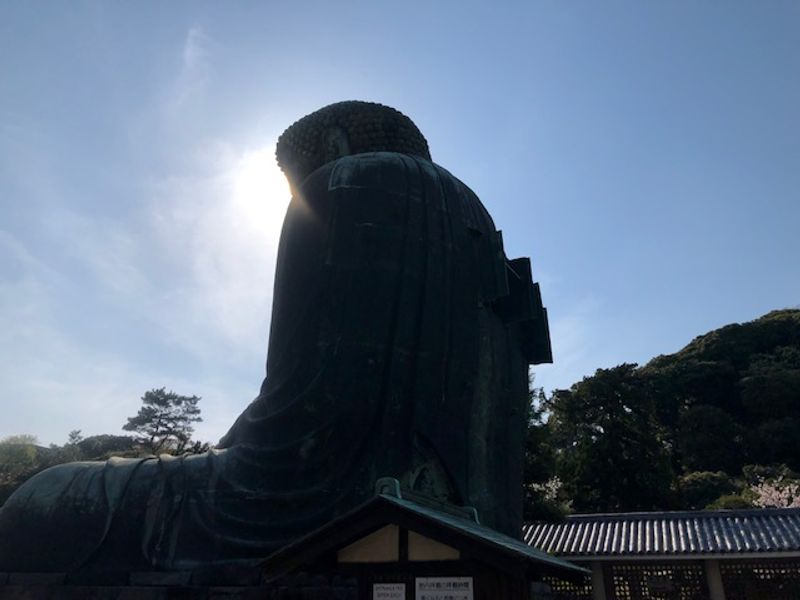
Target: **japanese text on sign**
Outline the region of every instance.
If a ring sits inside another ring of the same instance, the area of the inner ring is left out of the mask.
[[[429,578],[416,578],[416,589],[415,600],[473,600],[473,579],[470,577],[431,577]]]
[[[373,585],[373,600],[405,600],[405,583],[377,583]]]

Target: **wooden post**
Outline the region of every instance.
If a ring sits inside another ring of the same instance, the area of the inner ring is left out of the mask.
[[[710,593],[710,600],[725,600],[725,594],[718,560],[706,560],[704,563],[707,585]]]
[[[592,580],[592,584],[593,600],[607,600],[606,592],[603,569],[603,564],[600,562],[591,562]]]

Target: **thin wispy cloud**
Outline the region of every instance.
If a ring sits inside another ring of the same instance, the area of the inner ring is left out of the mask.
[[[202,102],[210,76],[213,42],[199,26],[187,32],[173,79],[152,93],[156,101],[148,112],[136,116],[144,132],[153,131],[153,139],[138,138],[141,143],[158,141],[165,157],[157,162],[158,174],[143,173],[125,184],[140,197],[121,214],[93,212],[86,205],[68,201],[82,192],[49,165],[46,147],[26,133],[24,147],[15,141],[10,169],[34,219],[36,245],[0,229],[0,250],[5,258],[0,265],[0,341],[1,396],[26,400],[0,423],[0,435],[35,432],[46,442],[62,442],[70,428],[81,428],[86,433],[118,433],[125,415],[135,414],[143,391],[162,386],[203,397],[204,422],[197,427],[197,437],[215,442],[257,392],[263,372],[278,237],[289,189],[275,163],[271,136],[258,139],[269,146],[253,146],[251,141],[211,139],[198,131],[189,136],[182,124],[192,118],[180,110],[190,103]],[[115,337],[134,327],[131,339]]]
[[[442,163],[482,193],[513,255],[530,256],[550,315],[555,365],[536,367],[536,383],[548,389],[568,386],[596,369],[675,350],[702,331],[797,302],[800,289],[792,258],[798,254],[796,189],[797,89],[796,15],[789,10],[729,12],[709,3],[653,8],[629,1],[624,21],[597,9],[577,20],[559,3],[534,3],[513,21],[461,11],[455,31],[478,30],[486,43],[466,47],[436,25],[454,15],[434,6],[425,22],[377,8],[359,14],[367,25],[353,35],[340,36],[353,17],[332,4],[310,16],[293,3],[254,3],[237,16],[224,4],[165,4],[157,18],[122,4],[58,9],[46,20],[27,2],[0,6],[7,27],[0,39],[0,241],[0,406],[0,433],[35,433],[45,441],[61,442],[71,427],[113,434],[146,389],[163,385],[203,397],[204,426],[219,435],[254,394],[263,375],[277,234],[288,194],[274,182],[273,142],[284,126],[314,109],[350,97],[393,104],[418,122]],[[419,30],[411,46],[398,31]],[[676,34],[685,43],[674,53]]]
[[[179,109],[187,103],[203,93],[210,79],[212,71],[211,63],[212,49],[215,45],[212,39],[207,35],[202,27],[195,25],[189,29],[185,37],[181,54],[182,59],[180,72],[175,82],[169,101],[170,107],[175,110]]]
[[[207,49],[210,43],[210,39],[205,33],[202,28],[198,26],[194,26],[188,31],[183,48],[183,65],[185,70],[191,72],[196,72],[205,67],[207,63],[208,53]]]

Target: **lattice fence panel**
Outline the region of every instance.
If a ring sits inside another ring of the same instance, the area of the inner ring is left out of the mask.
[[[591,578],[587,576],[582,584],[576,584],[550,577],[544,577],[543,581],[550,586],[555,600],[592,600],[593,597],[592,592]]]
[[[663,564],[638,563],[634,564],[611,564],[610,574],[614,592],[613,600],[705,600],[709,597],[702,562],[686,562]]]
[[[800,561],[789,559],[774,559],[776,560],[726,561],[720,561],[720,570],[727,600],[800,600]]]

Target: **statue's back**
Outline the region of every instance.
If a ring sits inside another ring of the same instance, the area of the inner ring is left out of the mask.
[[[528,397],[528,364],[549,359],[546,323],[526,260],[507,261],[500,234],[474,192],[428,158],[426,143],[407,118],[379,105],[366,105],[392,125],[375,131],[353,116],[365,102],[312,114],[311,129],[299,121],[283,135],[278,154],[295,190],[280,240],[267,368],[261,391],[214,450],[202,455],[63,465],[39,474],[19,489],[0,511],[0,571],[106,571],[147,568],[185,568],[262,557],[371,497],[377,479],[393,476],[407,490],[440,502],[476,507],[482,523],[516,537],[521,534],[523,449]],[[406,150],[352,153],[362,144]],[[324,147],[302,146],[321,139]]]

